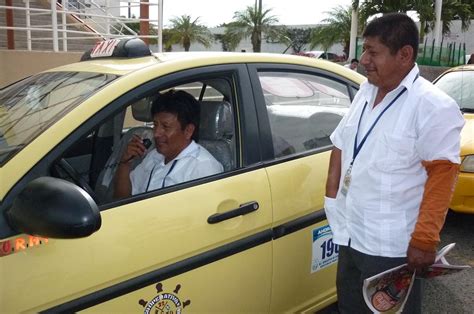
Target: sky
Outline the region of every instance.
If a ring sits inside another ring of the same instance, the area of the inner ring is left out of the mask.
[[[208,27],[213,27],[223,23],[232,21],[234,12],[243,10],[248,6],[253,6],[256,0],[163,0],[164,27],[169,26],[169,19],[186,14],[194,18],[199,17],[200,23]],[[340,5],[347,6],[351,5],[352,0],[262,0],[264,9],[272,9],[271,13],[278,18],[280,24],[288,25],[317,24],[327,17],[326,12],[331,11],[336,7]],[[150,6],[150,19],[156,19],[158,14],[158,10],[157,6]],[[122,10],[121,15],[127,15],[126,11]],[[157,3],[157,0],[150,0],[150,3]],[[138,16],[138,8],[136,12],[131,13]]]

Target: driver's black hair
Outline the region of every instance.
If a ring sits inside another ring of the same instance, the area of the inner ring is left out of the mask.
[[[192,139],[197,141],[200,118],[200,104],[192,95],[184,91],[170,90],[160,95],[152,102],[151,112],[152,116],[161,112],[168,112],[177,115],[177,118],[180,124],[183,131],[188,124],[192,124],[195,126],[195,130],[193,134]]]

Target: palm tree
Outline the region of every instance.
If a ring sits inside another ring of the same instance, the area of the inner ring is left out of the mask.
[[[352,6],[338,6],[331,11],[326,13],[330,16],[329,17],[321,21],[324,25],[317,27],[312,33],[310,41],[310,50],[317,46],[321,46],[326,51],[333,45],[337,43],[342,43],[344,52],[347,56],[349,52],[351,28]],[[361,26],[363,23],[359,23]]]
[[[228,28],[233,27],[233,22],[229,23],[224,23],[218,27],[224,27],[226,30],[223,34],[218,34],[214,35],[215,39],[221,43],[223,51],[235,51],[241,40],[241,38],[236,35],[237,34],[227,32]]]
[[[267,37],[274,38],[278,38],[281,32],[281,31],[273,25],[278,22],[278,18],[272,15],[270,15],[271,9],[262,10],[262,8],[256,5],[253,7],[249,6],[244,10],[235,12],[234,15],[233,22],[228,24],[225,31],[226,35],[236,38],[240,41],[244,38],[251,37],[252,46],[254,52],[261,52],[262,33],[265,33]]]
[[[182,16],[174,18],[170,20],[171,23],[172,41],[176,43],[180,43],[184,47],[185,51],[189,51],[189,49],[192,43],[197,42],[203,45],[207,48],[210,47],[212,40],[212,36],[209,30],[198,22],[199,18],[198,17],[192,21],[190,15],[182,15]]]
[[[173,37],[173,35],[174,35],[172,30],[168,28],[164,28],[162,31],[162,38],[163,48],[165,52],[171,52],[172,50],[172,45],[175,44]]]

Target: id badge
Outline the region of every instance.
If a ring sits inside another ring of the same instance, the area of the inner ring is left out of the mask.
[[[350,165],[350,166],[347,170],[344,176],[343,180],[343,184],[341,189],[341,193],[345,196],[346,196],[351,182],[351,173],[352,165]]]

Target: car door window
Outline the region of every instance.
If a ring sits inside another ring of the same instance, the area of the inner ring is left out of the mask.
[[[347,85],[326,77],[303,73],[281,72],[271,72],[263,71],[258,73],[265,100],[272,136],[275,157],[280,157],[330,145],[331,143],[329,137],[349,107],[351,100]]]
[[[134,135],[150,140],[147,155],[156,150],[153,129],[153,118],[151,114],[151,108],[158,95],[171,91],[184,91],[195,97],[200,107],[199,127],[197,131],[196,143],[212,155],[223,167],[216,173],[233,170],[237,167],[237,157],[234,107],[232,103],[234,98],[231,92],[231,80],[224,78],[204,78],[196,81],[174,84],[162,89],[152,91],[130,104],[119,113],[102,122],[83,139],[69,148],[60,160],[62,164],[67,163],[69,172],[62,167],[53,167],[53,173],[57,176],[74,182],[80,180],[81,186],[91,193],[100,205],[115,200],[114,193],[114,178],[122,156]],[[144,161],[144,158],[136,158],[131,163],[132,172]],[[168,179],[166,187],[176,184],[186,183],[187,179],[177,182]],[[207,175],[198,175],[203,171],[197,170],[198,174],[192,179],[198,179]],[[86,151],[84,143],[88,143],[94,146],[88,145]],[[147,192],[154,191],[151,187]],[[83,157],[87,152],[87,159]]]

